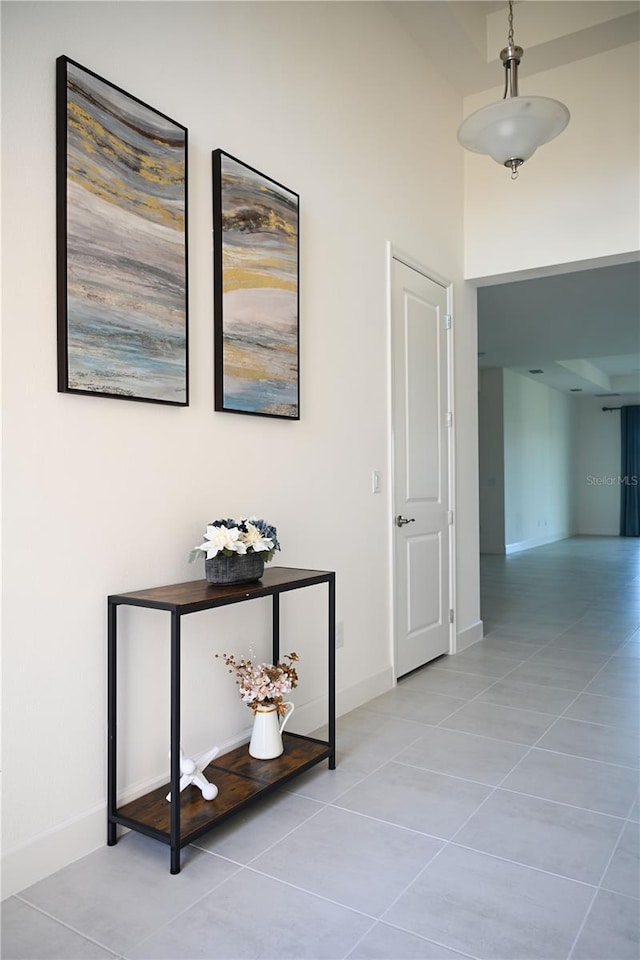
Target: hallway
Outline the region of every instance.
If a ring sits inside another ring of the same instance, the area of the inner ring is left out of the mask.
[[[114,848],[104,847],[3,903],[3,959],[88,958],[257,958],[326,958],[552,960],[625,960],[639,957],[639,831],[640,540],[581,537],[506,557],[482,557],[482,605],[486,639],[454,657],[443,657],[400,682],[398,687],[338,720],[338,769],[315,768],[280,793],[184,851],[184,872],[171,878],[166,848],[130,833]]]

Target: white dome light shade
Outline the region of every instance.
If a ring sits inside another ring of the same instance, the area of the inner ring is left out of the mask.
[[[570,118],[569,110],[561,102],[545,97],[526,97],[514,96],[479,109],[464,120],[458,131],[458,139],[463,147],[473,152],[490,155],[496,162],[508,166],[514,160],[525,161],[531,157],[539,146],[557,137],[566,127]]]

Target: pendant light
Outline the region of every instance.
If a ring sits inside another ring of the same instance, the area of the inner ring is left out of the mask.
[[[517,179],[519,167],[532,156],[538,147],[559,135],[566,127],[570,118],[569,110],[562,102],[544,97],[520,97],[518,91],[518,67],[525,51],[522,47],[515,45],[513,31],[513,0],[509,0],[509,29],[507,46],[499,53],[505,69],[505,88],[502,101],[481,108],[464,120],[458,131],[458,139],[462,146],[473,152],[490,155],[495,161],[511,169],[511,180]]]

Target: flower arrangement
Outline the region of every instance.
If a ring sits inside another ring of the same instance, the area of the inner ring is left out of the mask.
[[[231,556],[235,554],[262,553],[265,562],[270,562],[276,550],[280,550],[276,528],[262,519],[254,517],[250,519],[243,518],[235,519],[230,518],[214,520],[206,528],[204,542],[192,550],[189,559],[190,563],[199,558],[212,559],[218,555]]]
[[[287,712],[283,702],[285,695],[298,684],[298,676],[294,664],[300,660],[294,651],[284,657],[284,661],[274,665],[265,663],[256,664],[250,659],[237,659],[232,655],[222,654],[222,658],[229,669],[229,673],[236,673],[236,680],[242,700],[250,706],[255,714],[259,706],[275,705],[279,714]]]

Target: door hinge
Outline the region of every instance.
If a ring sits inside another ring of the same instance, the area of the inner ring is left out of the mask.
[[[445,324],[445,328],[447,329],[451,329],[452,327],[452,315],[448,314],[444,315]]]
[[[449,611],[449,621],[450,623],[454,623],[454,611],[452,607]]]
[[[453,512],[454,511],[450,510],[447,513],[447,521],[448,525],[452,525],[453,523]]]
[[[453,424],[453,416],[452,412],[448,412],[446,415],[446,425],[450,428]]]

